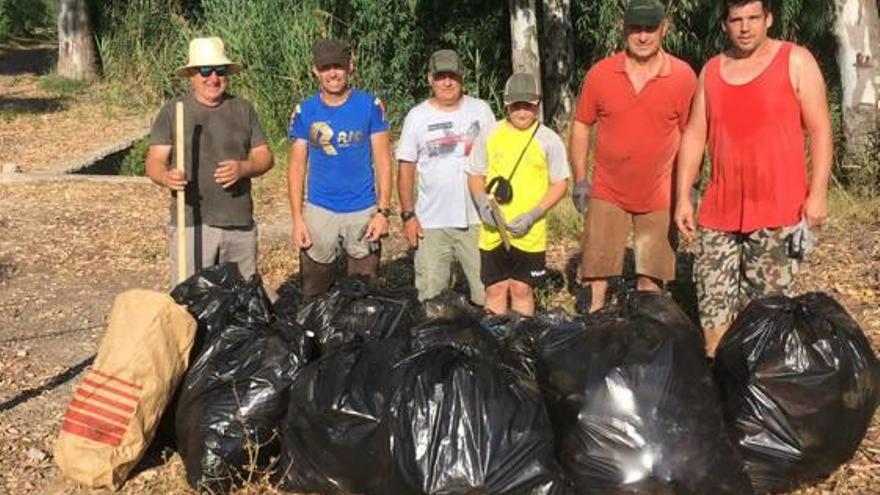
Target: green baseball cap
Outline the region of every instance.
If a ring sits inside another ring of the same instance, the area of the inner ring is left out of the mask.
[[[541,93],[538,81],[534,74],[527,72],[516,72],[507,80],[504,91],[504,101],[505,105],[510,105],[514,103],[520,102],[539,103],[541,98]]]
[[[332,65],[338,65],[346,68],[350,65],[351,56],[348,46],[339,40],[324,38],[316,40],[312,47],[313,62],[315,66],[320,68]]]
[[[655,27],[660,25],[666,16],[665,7],[659,0],[630,0],[626,8],[624,16],[624,24],[627,26]]]
[[[448,49],[442,49],[434,52],[429,59],[429,70],[431,74],[446,73],[452,73],[458,75],[459,77],[463,76],[463,72],[458,54],[454,50]]]

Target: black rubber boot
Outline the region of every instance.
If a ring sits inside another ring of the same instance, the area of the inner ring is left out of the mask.
[[[363,278],[371,283],[377,279],[380,257],[380,253],[372,253],[362,258],[354,258],[349,256],[347,262],[347,274],[352,277]]]
[[[303,294],[307,297],[311,297],[319,295],[329,290],[335,280],[335,263],[324,264],[313,261],[307,254],[300,252],[300,271]]]

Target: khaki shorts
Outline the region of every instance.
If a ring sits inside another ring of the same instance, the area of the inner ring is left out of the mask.
[[[581,279],[603,279],[622,275],[625,250],[628,236],[632,229],[636,274],[662,281],[675,280],[675,234],[671,227],[671,218],[670,209],[646,213],[630,213],[609,202],[591,198],[585,221],[581,267]]]
[[[415,253],[414,265],[415,275],[415,284],[421,301],[433,298],[449,287],[451,275],[452,262],[457,260],[468,282],[471,302],[481,306],[484,302],[484,288],[480,278],[480,258],[478,246],[479,225],[472,225],[467,228],[446,228],[424,229],[422,238]]]
[[[203,224],[196,227],[190,226],[186,227],[187,277],[193,275],[196,270],[228,262],[236,263],[241,273],[245,279],[249,279],[256,271],[257,251],[257,226],[246,228],[221,228]],[[181,281],[177,280],[177,226],[168,226],[168,231],[170,252],[171,288],[175,287]],[[198,247],[198,255],[193,255],[196,251],[193,246]],[[197,234],[198,242],[194,241]]]
[[[694,269],[701,324],[706,329],[718,328],[731,323],[739,311],[754,298],[777,294],[788,295],[798,270],[797,260],[788,256],[788,239],[792,231],[791,227],[771,229],[762,229],[748,234],[722,232],[705,229],[700,230]]]
[[[380,242],[371,242],[364,240],[364,234],[369,223],[376,212],[376,207],[371,207],[361,211],[346,213],[338,213],[307,203],[304,212],[304,218],[311,237],[312,245],[304,251],[313,261],[324,264],[332,263],[343,251],[353,258],[360,259],[380,251]]]

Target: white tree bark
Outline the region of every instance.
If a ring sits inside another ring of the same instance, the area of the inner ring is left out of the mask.
[[[93,31],[89,16],[88,8],[86,0],[59,0],[58,11],[58,26],[59,46],[57,70],[58,75],[78,80],[92,80],[98,76],[98,60]]]
[[[877,58],[880,53],[880,20],[878,20],[878,8],[876,0],[835,0],[837,9],[836,31],[839,44],[838,55],[838,64],[840,68],[843,93],[842,106],[844,125],[847,138],[847,153],[857,153],[865,147],[869,135],[878,127],[878,96],[880,96],[880,69]]]
[[[542,48],[544,55],[544,72],[545,92],[544,96],[545,114],[553,127],[561,129],[568,124],[573,109],[574,97],[570,84],[573,72],[573,55],[572,28],[570,12],[571,0],[543,0],[543,24],[544,41]]]
[[[538,38],[538,30],[535,7],[535,0],[509,0],[510,14],[512,64],[514,72],[522,71],[529,72],[537,76],[540,86],[541,72]]]

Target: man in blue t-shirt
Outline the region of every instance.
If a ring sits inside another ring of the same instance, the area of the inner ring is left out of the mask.
[[[387,233],[391,184],[391,152],[388,123],[382,103],[377,97],[350,87],[349,80],[353,66],[348,48],[337,40],[320,39],[313,46],[313,71],[320,84],[320,92],[295,106],[288,133],[292,142],[288,174],[294,244],[300,251],[300,267],[303,291],[306,296],[318,295],[329,289],[335,279],[334,263],[340,251],[346,251],[348,258],[348,274],[375,278],[378,270],[380,251],[380,238]],[[308,198],[304,205],[304,193],[307,188]]]

